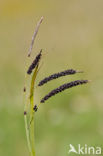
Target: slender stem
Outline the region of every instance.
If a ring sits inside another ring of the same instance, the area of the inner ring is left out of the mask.
[[[34,71],[33,75],[32,76],[31,82],[30,93],[30,122],[32,119],[32,122],[30,124],[30,139],[32,151],[33,156],[35,156],[35,144],[34,131],[34,115],[35,113],[33,109],[34,105],[34,90],[35,82],[38,71],[38,66],[37,66]]]
[[[33,95],[32,98],[30,100],[30,106],[31,104],[30,113],[30,119],[32,119],[33,117],[33,119],[30,125],[30,138],[32,151],[33,156],[35,156],[35,142],[34,129],[34,113],[33,109],[34,103],[33,104],[34,99],[33,101]]]
[[[29,135],[29,131],[27,121],[27,115],[24,115],[25,127],[27,140],[28,147],[30,155],[32,156],[32,151],[30,141]]]
[[[24,99],[23,97],[24,103],[24,116],[25,128],[27,141],[29,152],[31,156],[32,156],[32,152],[31,148],[30,139],[29,132],[27,118],[27,114],[28,104],[29,100],[28,102],[29,98],[26,103],[25,99],[26,101],[26,93],[24,91]]]
[[[34,87],[37,74],[38,70],[38,66],[37,66],[34,71],[32,76],[30,90],[30,95],[28,99],[26,99],[26,89],[24,92],[23,103],[24,101],[24,117],[25,125],[26,135],[28,147],[30,155],[31,156],[35,156],[35,145],[34,130],[34,109],[33,111],[34,103]],[[30,120],[33,119],[33,122],[32,120],[31,125],[27,120],[28,106],[29,102],[30,104],[30,111],[28,115],[29,118],[30,116]],[[26,83],[27,76],[25,76],[25,81]],[[30,124],[30,128],[29,125],[29,123]]]

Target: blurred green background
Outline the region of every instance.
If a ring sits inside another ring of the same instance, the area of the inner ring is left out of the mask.
[[[43,1],[39,0],[0,0],[0,156],[27,156],[29,155],[26,141],[23,114],[22,92],[24,81],[25,65],[24,63],[35,27],[37,22],[41,16],[44,16],[44,20],[40,28],[32,53],[32,57],[33,59],[42,47],[44,52],[41,69],[39,72],[37,82],[50,74],[67,69],[72,68],[85,71],[84,73],[66,77],[55,80],[40,88],[36,87],[35,99],[38,104],[40,99],[51,90],[64,83],[78,79],[89,79],[93,81],[90,84],[73,88],[53,97],[40,107],[36,115],[35,127],[36,141],[36,148],[37,156],[68,156],[69,144],[73,144],[76,148],[77,144],[92,146],[103,146],[103,1],[101,0],[78,0],[47,0]]]

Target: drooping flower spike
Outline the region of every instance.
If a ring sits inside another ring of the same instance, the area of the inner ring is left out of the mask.
[[[90,81],[86,80],[78,80],[74,81],[64,84],[57,88],[48,93],[45,97],[44,96],[40,102],[43,103],[51,97],[65,90],[73,87],[76,86],[88,83]]]
[[[82,73],[84,71],[78,71],[71,69],[69,69],[67,70],[53,74],[45,78],[39,82],[38,86],[41,86],[54,79],[56,79],[63,76],[70,75],[78,73]]]

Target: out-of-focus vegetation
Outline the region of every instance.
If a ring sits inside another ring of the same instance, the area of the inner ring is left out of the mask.
[[[66,77],[55,80],[40,88],[36,87],[36,103],[38,103],[43,96],[51,90],[64,83],[69,81],[83,78],[92,80],[92,83],[87,85],[74,88],[57,95],[44,104],[42,104],[36,115],[36,123],[35,127],[37,156],[66,156],[69,148],[69,144],[77,145],[79,143],[82,145],[86,144],[94,146],[103,146],[103,71],[103,0],[90,0],[80,1],[74,0],[69,1],[67,0],[47,0],[43,1],[39,0],[30,0],[32,1],[24,0],[1,0],[0,3],[0,156],[28,156],[28,152],[25,133],[23,114],[22,93],[24,78],[24,63],[26,55],[27,54],[31,39],[36,23],[43,14],[44,20],[42,24],[34,46],[32,56],[34,57],[41,48],[43,48],[44,54],[42,67],[39,73],[37,82],[42,78],[51,74],[65,69],[72,68],[85,71],[85,73]]]

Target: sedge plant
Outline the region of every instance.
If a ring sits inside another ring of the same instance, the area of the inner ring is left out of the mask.
[[[35,85],[37,77],[37,76],[39,69],[39,65],[42,58],[42,48],[40,51],[34,59],[32,63],[29,66],[27,72],[26,70],[25,83],[26,81],[28,76],[31,78],[30,82],[29,91],[29,95],[27,98],[27,90],[26,83],[24,85],[24,116],[25,126],[27,141],[29,152],[30,156],[36,156],[35,147],[35,138],[34,134],[35,128],[34,130],[35,120],[35,116],[37,111],[41,104],[46,102],[48,99],[57,94],[66,90],[67,89],[80,85],[85,84],[89,82],[88,80],[78,80],[66,83],[62,85],[57,88],[54,89],[48,93],[41,99],[39,104],[37,106],[35,103],[35,99],[34,95]],[[73,69],[66,69],[68,70],[61,71],[57,73],[55,73],[51,75],[46,77],[39,82],[38,87],[40,87],[55,79],[59,78],[64,76],[71,75],[78,73],[82,73],[82,71],[75,70]],[[36,29],[33,35],[32,40],[28,54],[28,57],[30,57],[34,42],[36,36],[41,23],[43,19],[43,17],[42,16],[40,20],[37,24]]]

